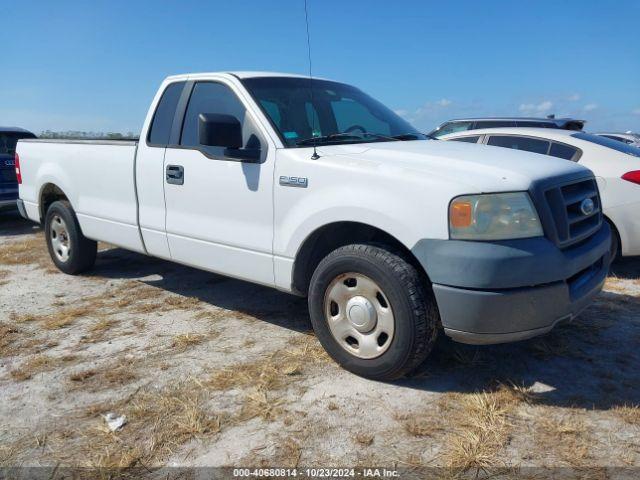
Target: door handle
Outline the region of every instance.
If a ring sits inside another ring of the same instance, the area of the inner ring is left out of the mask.
[[[184,167],[177,165],[167,165],[166,170],[166,180],[168,184],[183,185],[184,183]]]

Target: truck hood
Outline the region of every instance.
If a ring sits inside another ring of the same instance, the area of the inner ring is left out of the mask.
[[[436,141],[396,141],[390,142],[328,146],[319,147],[317,152],[327,160],[347,156],[352,160],[362,162],[364,166],[382,166],[401,169],[406,174],[426,175],[448,181],[466,184],[479,193],[512,190],[527,190],[534,181],[552,177],[591,172],[588,169],[573,162],[544,155],[498,147],[471,144],[460,142]]]

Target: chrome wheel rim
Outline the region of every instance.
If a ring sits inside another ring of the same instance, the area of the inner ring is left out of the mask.
[[[69,258],[70,252],[70,243],[68,230],[65,221],[58,215],[54,215],[51,221],[50,234],[51,244],[53,252],[57,259],[62,262],[66,262]]]
[[[380,356],[388,349],[393,339],[395,324],[393,310],[385,294],[375,281],[364,275],[350,272],[337,276],[330,284],[325,292],[324,308],[325,314],[331,333],[340,346],[349,353],[359,358],[366,359],[372,359]]]

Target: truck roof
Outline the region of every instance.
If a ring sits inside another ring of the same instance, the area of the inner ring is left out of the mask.
[[[167,77],[167,79],[176,80],[184,80],[190,77],[195,77],[211,75],[231,75],[241,79],[261,77],[280,77],[303,78],[308,78],[308,75],[296,74],[279,72],[257,71],[219,71],[215,72],[195,72],[175,75]],[[312,77],[316,79],[322,79],[318,77]]]

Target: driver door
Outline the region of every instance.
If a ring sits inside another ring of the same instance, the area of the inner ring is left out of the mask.
[[[219,273],[268,285],[274,285],[272,248],[273,234],[273,202],[272,197],[275,148],[271,147],[254,118],[234,91],[233,86],[222,80],[212,81],[198,81],[193,84],[183,122],[179,145],[168,146],[164,160],[166,215],[166,231],[171,258],[178,262]],[[198,133],[198,119],[200,114],[222,114],[235,116],[241,123],[243,148],[260,149],[260,160],[249,162],[227,156],[225,148],[200,145]]]

